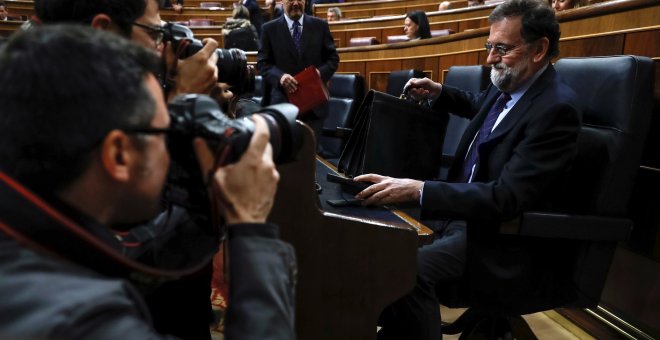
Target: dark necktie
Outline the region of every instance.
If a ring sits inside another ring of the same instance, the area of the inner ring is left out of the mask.
[[[292,37],[296,48],[299,54],[301,51],[301,45],[300,47],[301,41],[301,36],[300,23],[296,20],[294,21],[293,22],[293,28]]]
[[[493,129],[494,125],[504,108],[506,103],[511,99],[510,95],[506,93],[501,93],[494,104],[489,111],[481,128],[477,134],[469,150],[464,163],[463,170],[463,176],[462,181],[467,183],[470,178],[474,166],[478,161],[478,154],[477,149],[488,137]]]

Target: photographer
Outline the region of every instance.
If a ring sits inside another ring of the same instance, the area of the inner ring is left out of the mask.
[[[27,338],[151,339],[161,337],[154,330],[138,289],[153,288],[164,279],[157,276],[158,270],[146,268],[121,255],[122,247],[114,232],[151,218],[157,213],[170,158],[165,144],[170,121],[160,87],[153,74],[154,54],[116,35],[79,26],[45,26],[13,36],[0,51],[0,98],[4,106],[0,121],[0,273],[0,337]],[[254,117],[256,126],[248,148],[237,163],[212,170],[213,155],[202,139],[195,139],[195,148],[203,174],[209,174],[212,195],[219,202],[216,207],[228,222],[229,248],[231,259],[231,300],[226,335],[227,339],[293,339],[293,287],[295,264],[292,248],[277,239],[277,226],[264,223],[271,208],[279,176],[273,165],[268,129],[263,118]],[[175,280],[181,275],[171,275],[168,279]]]
[[[36,17],[43,23],[83,23],[88,24],[97,29],[110,31],[135,41],[162,54],[165,68],[160,77],[161,84],[165,87],[167,98],[172,99],[178,94],[189,93],[210,94],[221,101],[224,92],[218,83],[217,57],[214,52],[218,46],[217,41],[206,38],[204,48],[188,58],[179,60],[171,42],[164,44],[159,11],[159,0],[106,0],[102,1],[88,0],[35,0],[35,7]]]
[[[62,22],[81,23],[97,29],[109,31],[130,39],[162,55],[161,62],[169,66],[166,70],[158,69],[159,81],[168,94],[168,101],[180,93],[191,93],[212,94],[217,101],[232,93],[225,91],[218,82],[217,56],[214,52],[218,44],[212,39],[207,40],[205,46],[195,54],[183,60],[176,58],[171,42],[163,43],[163,31],[159,18],[159,0],[35,0],[36,16],[45,24]],[[116,234],[122,238],[123,251],[126,255],[143,263],[156,266],[170,266],[174,263],[191,262],[199,243],[218,245],[219,240],[210,227],[210,216],[191,212],[178,206],[168,205],[158,217],[139,227],[132,227],[130,232]],[[209,325],[214,319],[210,301],[212,268],[210,264],[195,277],[165,284],[145,295],[157,331],[185,338],[210,339]]]

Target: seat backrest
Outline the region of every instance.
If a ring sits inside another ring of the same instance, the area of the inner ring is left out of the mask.
[[[204,18],[193,18],[189,19],[189,26],[192,27],[208,26],[212,26],[213,25],[213,21],[212,19]]]
[[[251,26],[246,27],[241,27],[233,29],[226,35],[224,37],[224,49],[236,48],[240,49],[244,51],[259,51],[259,41],[257,36],[255,32]]]
[[[653,62],[648,58],[632,56],[612,56],[610,57],[566,58],[557,61],[555,68],[562,78],[577,93],[583,114],[583,123],[579,139],[579,152],[571,177],[574,181],[568,183],[569,188],[578,186],[583,189],[564,203],[568,205],[562,208],[570,211],[579,208],[581,213],[610,216],[622,216],[626,214],[629,199],[642,154],[643,145],[650,121],[653,102]]]
[[[261,104],[261,103],[263,96],[263,86],[262,82],[263,80],[261,75],[256,75],[255,78],[255,82],[254,91],[252,99],[253,100],[259,104]]]
[[[402,93],[405,85],[409,79],[414,78],[422,78],[425,76],[423,72],[419,70],[411,69],[407,69],[405,70],[393,71],[389,74],[388,78],[388,82],[386,92],[387,93],[398,98]]]
[[[442,29],[438,30],[431,30],[431,37],[432,37],[446,36],[454,33],[456,32],[452,29]]]
[[[202,8],[209,8],[222,7],[222,3],[218,2],[200,2],[199,7]]]
[[[490,67],[478,65],[472,66],[454,66],[450,67],[445,77],[443,84],[461,89],[462,90],[477,93],[485,89],[490,83]],[[450,114],[447,129],[443,146],[443,159],[438,178],[446,181],[447,175],[457,148],[459,142],[470,121],[471,120]]]
[[[349,40],[349,47],[362,46],[375,45],[379,44],[379,41],[375,38],[377,37],[354,37]]]
[[[582,125],[578,141],[578,153],[567,181],[560,211],[576,214],[608,218],[627,217],[629,201],[641,160],[645,140],[651,120],[653,105],[653,62],[650,58],[633,56],[610,56],[606,57],[566,58],[557,61],[555,68],[564,81],[577,93],[582,112]],[[608,241],[587,240],[580,243],[573,269],[573,281],[577,298],[567,305],[577,307],[593,307],[598,304],[618,242]],[[606,235],[608,219],[594,223],[579,223],[579,227],[600,236]]]
[[[338,127],[343,128],[352,128],[355,114],[365,95],[364,77],[354,74],[334,74],[330,80],[329,89],[329,114],[324,123],[324,129],[334,130]],[[344,138],[340,138],[327,136],[321,136],[319,141],[323,150],[322,156],[331,161],[338,158],[342,151],[346,141]]]
[[[391,43],[405,42],[411,40],[405,35],[394,35],[390,36],[387,36],[386,43],[390,44]]]

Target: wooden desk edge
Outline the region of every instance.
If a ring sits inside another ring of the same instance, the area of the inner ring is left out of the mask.
[[[420,222],[410,216],[406,213],[400,210],[391,210],[397,217],[404,221],[417,232],[420,245],[428,244],[432,242],[433,238],[433,231],[424,225]],[[336,172],[338,172],[337,168],[322,157],[318,156],[317,155],[316,159],[329,168]],[[359,221],[366,222],[363,220],[358,218],[345,216],[327,212],[323,213],[334,216],[340,216],[343,218],[361,220]],[[385,225],[385,224],[376,222],[376,221],[369,220],[368,223],[376,223]]]

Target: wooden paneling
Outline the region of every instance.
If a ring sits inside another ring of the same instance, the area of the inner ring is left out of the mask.
[[[365,69],[366,73],[367,89],[375,89],[382,92],[385,92],[387,87],[387,79],[391,70],[403,70],[401,60],[391,60],[389,61],[385,61],[381,63],[367,63]]]
[[[624,34],[615,34],[599,37],[576,39],[572,39],[561,41],[559,46],[560,50],[559,58],[567,57],[588,56],[621,55],[623,51]]]
[[[7,37],[9,36],[20,27],[23,23],[22,21],[0,21],[0,37]]]
[[[660,33],[657,31],[643,31],[641,32],[626,34],[624,45],[624,54],[652,56],[660,57]],[[657,66],[658,66],[656,62],[656,71],[658,71]]]
[[[455,54],[445,55],[439,58],[439,63],[438,68],[440,73],[441,79],[433,79],[433,80],[442,82],[447,69],[452,66],[471,65],[475,65],[479,64],[479,52],[475,52],[461,53]]]
[[[8,11],[11,16],[24,16],[29,19],[31,17],[35,14],[34,7],[34,1],[10,0],[4,0],[5,4]]]

